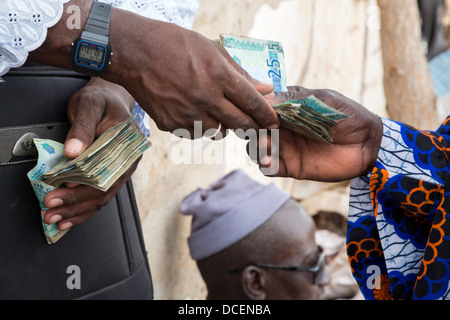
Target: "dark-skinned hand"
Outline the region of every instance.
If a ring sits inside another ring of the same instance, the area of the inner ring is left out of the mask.
[[[134,100],[125,89],[117,85],[98,78],[92,78],[89,83],[75,94],[71,99],[68,106],[68,118],[72,125],[65,142],[64,153],[66,157],[75,158],[90,146],[94,140],[109,128],[131,117],[131,111],[134,105]],[[48,224],[58,223],[57,226],[61,231],[77,225],[90,218],[112,199],[136,169],[139,162],[139,159],[133,165],[109,190],[105,192],[85,185],[69,183],[62,187],[48,193],[44,199],[44,206],[49,209],[44,214],[44,221]]]
[[[380,118],[361,105],[337,92],[330,90],[311,90],[297,86],[288,88],[288,92],[276,93],[265,96],[272,106],[289,100],[304,98],[312,94],[330,106],[350,116],[349,118],[338,121],[339,126],[332,128],[336,131],[332,136],[334,140],[333,144],[329,145],[307,138],[288,129],[281,127],[279,133],[279,146],[271,153],[272,145],[270,134],[259,136],[257,143],[258,148],[267,148],[268,155],[259,160],[261,169],[278,165],[278,170],[273,176],[288,177],[303,180],[310,180],[326,182],[335,182],[349,180],[368,173],[375,165],[379,150],[383,131],[382,122]]]

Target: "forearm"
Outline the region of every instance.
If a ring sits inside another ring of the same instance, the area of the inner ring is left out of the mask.
[[[72,43],[81,35],[82,29],[86,23],[92,3],[92,1],[76,0],[72,0],[64,5],[63,15],[56,25],[48,29],[46,39],[40,47],[29,53],[29,59],[35,62],[62,68],[69,69],[73,68],[71,59]],[[74,5],[80,9],[79,14],[81,29],[74,28],[72,29],[68,27],[68,21],[73,13],[68,12],[67,8]]]
[[[63,16],[56,25],[48,29],[47,37],[44,43],[40,47],[29,54],[29,59],[36,62],[57,67],[68,69],[73,69],[72,52],[73,44],[80,36],[88,18],[90,10],[92,5],[92,1],[78,0],[73,0],[65,4]],[[133,57],[137,54],[135,48],[139,40],[137,34],[148,36],[147,33],[142,32],[142,26],[155,24],[153,29],[157,29],[158,22],[138,15],[128,11],[116,8],[112,9],[109,37],[113,55],[111,59],[111,64],[101,76],[103,79],[123,85],[127,83],[127,79],[131,79],[132,73],[137,68],[133,64]],[[74,5],[79,8],[81,29],[73,28],[69,28],[70,23],[68,23],[73,17],[74,13],[66,9]]]

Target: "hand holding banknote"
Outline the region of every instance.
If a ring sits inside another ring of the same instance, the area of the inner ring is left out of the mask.
[[[260,81],[273,84],[274,92],[287,92],[287,72],[285,62],[283,44],[277,41],[258,39],[228,34],[220,34],[220,43],[239,66],[248,72],[251,76]],[[344,113],[340,112],[326,104],[315,96],[312,95],[301,99],[295,99],[272,106],[280,120],[280,125],[306,137],[327,144],[333,143],[334,128],[339,124],[335,121],[349,117]]]
[[[279,161],[279,170],[276,176],[327,182],[332,182],[348,180],[368,173],[375,164],[381,143],[383,126],[380,118],[356,102],[334,91],[328,90],[310,90],[297,86],[288,88],[288,92],[276,92],[265,97],[273,105],[279,105],[287,101],[303,99],[312,96],[316,97],[329,106],[349,116],[339,121],[339,126],[334,127],[333,144],[325,144],[284,127],[280,127],[279,144],[279,150],[277,154],[271,154],[263,159],[258,159],[262,167],[270,167],[273,161]],[[258,143],[259,147],[271,152],[271,139],[267,136],[260,136]]]
[[[68,105],[68,116],[72,125],[64,145],[64,155],[69,158],[76,158],[91,145],[93,141],[109,128],[131,117],[131,111],[134,105],[134,100],[122,87],[97,78],[93,78],[90,82],[73,96]],[[139,160],[137,160],[130,169],[123,174],[113,187],[106,192],[84,185],[69,183],[63,187],[53,190],[44,197],[43,204],[48,209],[44,215],[44,222],[48,224],[56,224],[59,229],[65,230],[79,224],[93,216],[101,207],[105,205],[113,198],[120,188],[129,178],[137,167]]]

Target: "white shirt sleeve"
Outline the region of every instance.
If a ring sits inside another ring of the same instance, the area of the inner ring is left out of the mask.
[[[153,19],[173,23],[178,25],[187,29],[191,29],[199,6],[200,0],[99,0],[99,1],[111,4],[113,6],[122,9]]]
[[[10,68],[18,67],[24,64],[28,56],[28,52],[32,51],[42,45],[47,35],[47,29],[55,25],[61,18],[63,11],[63,5],[70,0],[2,0],[0,8],[0,77],[8,72]]]
[[[28,53],[40,47],[45,40],[47,35],[47,29],[53,26],[60,20],[64,10],[63,5],[71,0],[0,0],[0,77],[8,72],[10,68],[15,68],[24,64],[28,56]],[[154,19],[174,23],[185,28],[192,29],[193,22],[199,6],[199,0],[103,0],[101,1],[111,4],[116,7],[126,10]]]

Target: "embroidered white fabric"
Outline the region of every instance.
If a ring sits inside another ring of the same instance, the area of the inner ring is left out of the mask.
[[[37,49],[44,42],[47,35],[47,29],[55,25],[61,18],[64,9],[63,5],[71,0],[0,0],[0,76],[6,74],[10,68],[18,67],[24,64],[30,51]],[[116,7],[127,10],[150,18],[174,23],[186,28],[192,28],[193,23],[199,4],[199,0],[102,0],[102,2],[109,3]]]
[[[62,16],[64,3],[69,2],[69,0],[2,0],[0,8],[0,76],[4,74],[11,68],[18,67],[25,63],[29,52],[34,50],[40,46],[44,41],[47,35],[47,29],[57,23]]]
[[[191,29],[193,25],[194,19],[198,10],[200,0],[99,0],[99,1],[111,4],[112,6],[133,12],[152,19],[173,23],[188,29]]]

